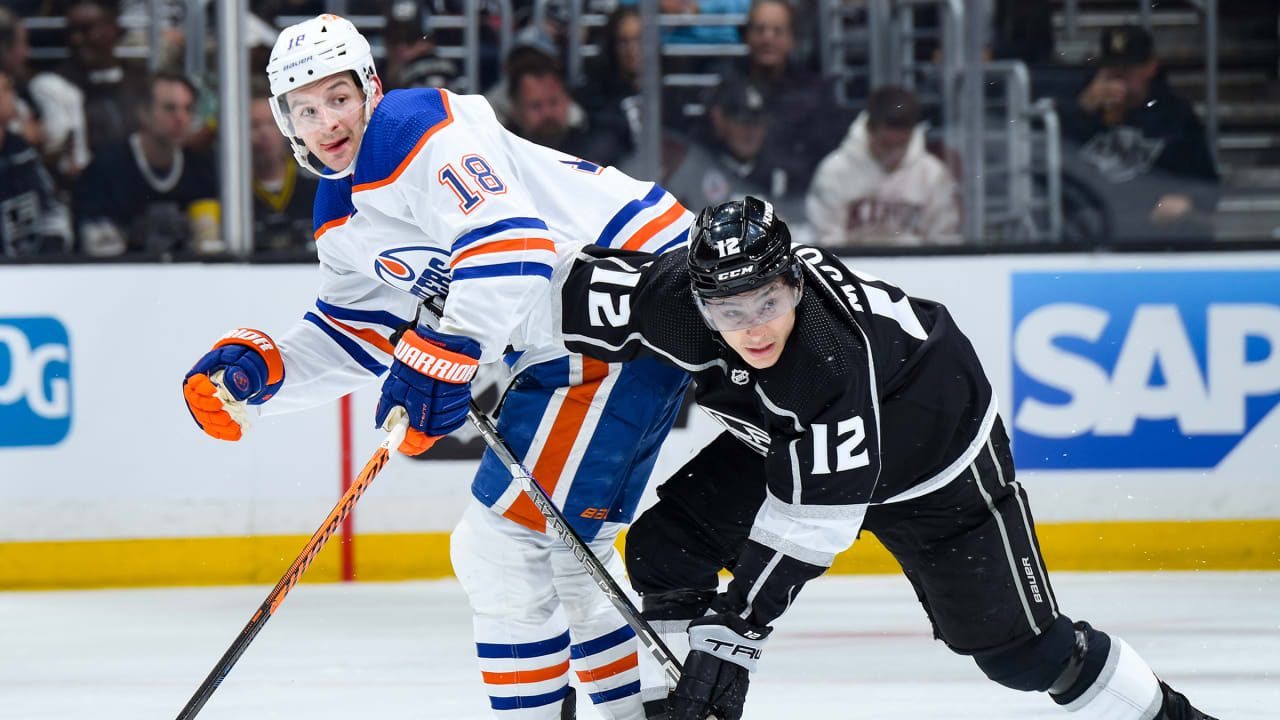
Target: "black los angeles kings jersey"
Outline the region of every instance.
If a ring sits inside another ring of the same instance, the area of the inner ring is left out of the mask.
[[[827,250],[797,245],[793,251],[803,262],[804,288],[793,329],[776,364],[760,371],[749,366],[703,322],[692,297],[685,250],[657,256],[586,246],[580,251],[563,282],[560,307],[565,344],[570,350],[613,363],[650,355],[693,374],[698,404],[764,460],[768,491],[730,585],[731,609],[762,627],[783,612],[801,584],[823,572],[855,540],[869,505],[896,502],[926,494],[955,478],[981,450],[997,416],[992,390],[973,349],[942,304],[910,297],[893,285],[849,268]]]

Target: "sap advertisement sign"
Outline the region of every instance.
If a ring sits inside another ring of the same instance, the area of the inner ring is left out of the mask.
[[[45,446],[58,444],[68,435],[71,423],[72,394],[70,369],[71,355],[68,332],[62,323],[52,317],[0,317],[0,447]]]
[[[1280,402],[1280,271],[1214,271],[1072,272],[1014,272],[1012,276],[1013,431],[1016,463],[1025,469],[1082,470],[1216,467]]]

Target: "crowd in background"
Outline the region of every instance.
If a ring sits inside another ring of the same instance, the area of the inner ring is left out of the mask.
[[[182,75],[181,3],[167,3],[162,69],[149,72],[120,48],[143,41],[124,32],[119,19],[139,5],[108,0],[0,1],[0,257],[219,257],[228,251],[218,225],[216,79]],[[814,53],[815,15],[809,0],[661,0],[662,13],[746,13],[743,27],[666,28],[663,43],[743,43],[745,54],[720,58],[664,56],[662,72],[716,74],[710,86],[664,86],[660,174],[656,180],[692,210],[746,194],[768,197],[796,229],[798,239],[836,247],[951,245],[961,243],[963,161],[928,131],[933,117],[913,90],[891,86],[870,88],[853,108],[838,103],[833,78],[822,76]],[[1219,180],[1203,128],[1188,102],[1169,90],[1150,33],[1127,25],[1102,32],[1094,62],[1070,75],[1051,74],[1065,147],[1065,241],[1211,237]],[[637,8],[624,0],[587,39],[600,47],[575,87],[565,75],[565,23],[553,15],[542,25],[531,24],[529,6],[516,5],[524,20],[506,57],[496,58],[493,23],[485,21],[482,78],[490,104],[514,133],[586,160],[640,175],[640,20]],[[310,209],[318,179],[295,164],[272,118],[264,69],[277,16],[322,13],[324,4],[307,0],[252,2],[250,135],[253,185],[254,253],[290,256],[315,252]],[[348,13],[382,16],[380,74],[386,89],[428,86],[465,90],[460,65],[436,52],[445,39],[428,28],[429,5],[410,0],[348,2]],[[990,55],[1023,59],[1034,71],[1053,62],[1047,6],[1038,14],[1013,1],[996,3]],[[65,60],[33,64],[27,17],[63,16],[66,29],[41,40],[67,48]]]

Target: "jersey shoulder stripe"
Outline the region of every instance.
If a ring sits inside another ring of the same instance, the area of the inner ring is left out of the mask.
[[[595,244],[603,246],[612,246],[612,242],[623,227],[633,218],[642,211],[659,203],[667,192],[655,183],[643,199],[633,199],[621,208],[609,221],[598,236]]]
[[[387,93],[380,102],[363,136],[352,192],[360,192],[382,187],[395,181],[426,144],[430,138],[454,121],[446,91],[435,88],[416,88],[407,90],[397,90]]]
[[[313,228],[314,236],[318,241],[321,236],[330,230],[345,223],[356,212],[350,198],[350,180],[346,178],[334,180],[327,179],[321,181],[317,189],[313,209]]]

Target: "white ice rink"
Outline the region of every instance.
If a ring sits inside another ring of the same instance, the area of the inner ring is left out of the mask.
[[[201,712],[200,720],[278,718],[321,720],[443,718],[465,720],[491,717],[472,651],[469,614],[460,586],[453,581],[300,585],[293,590]],[[174,718],[271,589],[254,587],[0,593],[0,717],[5,720]],[[928,624],[905,580],[897,576],[825,577],[808,585],[790,613],[777,625],[749,694],[746,718],[906,720],[1069,718],[1044,697],[1005,690],[986,681],[969,659],[954,656],[930,637]],[[1063,611],[1127,639],[1166,680],[1222,720],[1280,719],[1280,573],[1057,573],[1053,581]],[[580,703],[579,718],[598,718],[587,702]]]

